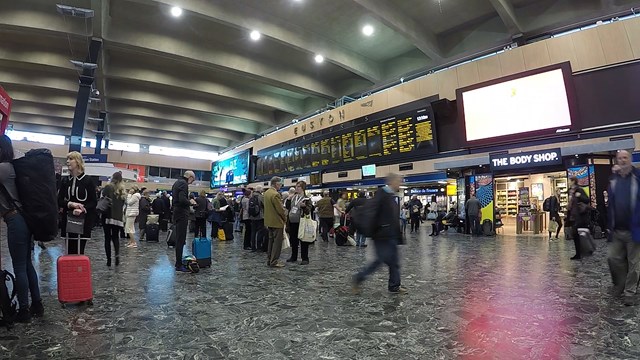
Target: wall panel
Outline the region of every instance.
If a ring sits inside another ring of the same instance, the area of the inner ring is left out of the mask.
[[[634,58],[632,49],[623,23],[619,22],[615,22],[604,26],[599,26],[597,29],[603,50],[606,62],[609,65],[632,60]]]
[[[573,71],[581,71],[606,65],[606,62],[601,42],[599,37],[597,28],[580,31],[570,35],[574,44],[577,60],[577,66],[573,67]]]
[[[435,74],[433,75],[437,75],[438,87],[438,91],[440,98],[455,99],[456,95],[456,90],[459,86],[458,85],[458,81],[457,72],[455,68],[451,69],[448,69]]]
[[[628,38],[630,42],[635,59],[640,59],[640,17],[633,19],[627,20],[623,22]]]
[[[549,39],[544,41],[547,45],[551,62],[553,64],[565,62],[570,60],[573,71],[578,66],[576,53],[574,45],[570,35],[565,35],[565,36]]]
[[[526,70],[530,70],[548,66],[552,64],[547,45],[547,41],[540,41],[535,43],[522,47],[522,51]]]
[[[475,84],[480,82],[479,78],[479,74],[478,65],[475,61],[460,66],[455,68],[457,72],[458,80],[459,87],[465,87],[470,85]]]
[[[479,77],[480,82],[491,80],[498,78],[502,76],[502,72],[500,64],[500,61],[497,56],[493,56],[476,61],[478,67]]]
[[[417,81],[411,81],[400,85],[393,89],[387,90],[388,94],[388,105],[390,108],[421,99],[419,85]]]
[[[418,86],[420,98],[424,98],[438,94],[438,88],[437,77],[432,74],[420,78],[414,81],[418,81]]]
[[[525,66],[524,59],[521,46],[514,49],[506,51],[498,55],[497,56],[500,62],[502,76],[506,76],[519,73],[525,71]]]

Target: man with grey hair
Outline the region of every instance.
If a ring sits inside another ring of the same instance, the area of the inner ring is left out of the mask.
[[[640,171],[632,165],[630,152],[622,150],[617,153],[616,161],[610,181],[608,192],[608,208],[609,232],[612,242],[609,246],[608,260],[613,282],[613,290],[614,296],[624,295],[624,305],[629,306],[638,305],[637,289],[640,275]]]
[[[276,176],[271,179],[270,184],[270,188],[264,193],[264,224],[268,229],[269,233],[268,254],[268,266],[278,268],[284,267],[284,263],[279,260],[282,248],[286,218],[286,215],[281,196],[279,191],[282,186],[282,178]]]
[[[189,192],[188,185],[195,181],[195,175],[193,171],[186,171],[183,177],[179,179],[174,183],[172,188],[173,200],[173,221],[176,241],[175,248],[176,256],[175,267],[176,271],[185,272],[189,272],[182,263],[183,251],[186,240],[188,228],[188,220],[191,206],[195,204],[195,200],[189,198]]]
[[[376,259],[365,268],[353,277],[352,289],[354,293],[359,294],[361,290],[360,287],[366,278],[377,270],[380,265],[385,264],[389,267],[389,272],[388,291],[395,294],[408,292],[401,284],[399,259],[397,247],[401,240],[402,234],[399,219],[399,198],[398,194],[402,180],[401,176],[391,172],[386,179],[386,186],[378,189],[370,205],[375,208],[375,215],[370,220],[377,226],[373,236],[373,240],[375,245]]]

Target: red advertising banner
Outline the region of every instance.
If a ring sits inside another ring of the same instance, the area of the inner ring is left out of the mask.
[[[142,165],[127,164],[119,163],[113,163],[113,165],[117,168],[119,168],[131,170],[137,173],[137,182],[143,182],[145,181],[146,171],[146,166]]]
[[[1,120],[0,129],[0,134],[4,134],[8,126],[10,111],[11,113],[11,99],[4,89],[0,85],[0,116]]]

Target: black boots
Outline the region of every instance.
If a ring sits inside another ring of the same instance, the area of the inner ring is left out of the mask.
[[[33,317],[42,317],[44,314],[44,307],[42,303],[42,301],[32,302],[30,309],[30,312]]]

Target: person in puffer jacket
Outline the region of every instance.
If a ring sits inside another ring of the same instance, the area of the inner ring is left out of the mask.
[[[139,214],[139,204],[141,197],[139,192],[139,188],[134,184],[129,191],[126,203],[126,211],[125,215],[126,219],[125,224],[125,232],[129,238],[129,241],[126,247],[133,248],[137,248],[137,245],[135,237],[135,225],[136,219]]]

